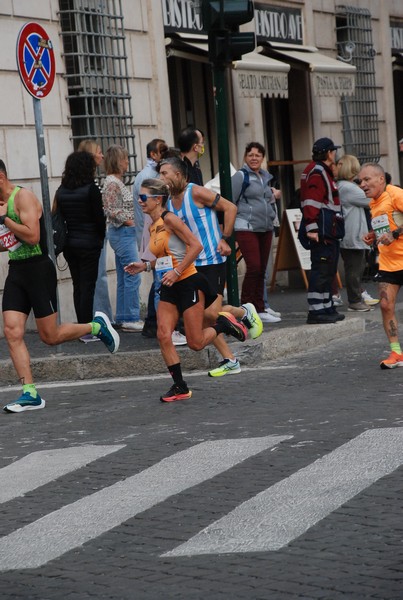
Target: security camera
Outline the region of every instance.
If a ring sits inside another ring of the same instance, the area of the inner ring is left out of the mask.
[[[351,62],[353,57],[353,53],[356,47],[355,43],[351,41],[350,41],[343,43],[341,46],[343,56],[339,55],[338,54],[338,59],[344,62],[349,63]]]
[[[351,55],[354,51],[356,46],[354,42],[350,41],[345,43],[345,51],[349,54]]]

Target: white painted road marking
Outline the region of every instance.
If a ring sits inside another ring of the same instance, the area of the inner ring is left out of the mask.
[[[71,447],[34,452],[0,469],[0,504],[15,498],[21,496],[66,474],[82,467],[102,457],[121,449],[125,445],[85,445],[87,446]]]
[[[136,376],[102,378],[102,384],[123,383],[143,381],[172,380],[170,373],[157,374]],[[87,380],[82,380],[58,382],[44,382],[40,384],[40,389],[59,389],[75,387],[95,386],[99,386],[99,379],[89,379]],[[266,365],[261,365],[257,367],[243,366],[241,372],[266,371],[278,371],[291,369],[295,370],[304,369],[299,365],[280,365],[276,366]],[[186,373],[186,381],[188,378],[205,377],[206,372],[203,369],[202,371],[194,371]],[[21,389],[21,384],[11,386],[6,386],[0,387],[0,393],[8,393],[13,390],[18,391]]]
[[[293,437],[291,436],[268,436],[261,438],[250,438],[204,442],[164,459],[146,470],[51,513],[31,524],[19,529],[0,540],[0,571],[39,567],[111,529],[173,495],[213,477],[227,470],[250,457]]]
[[[213,523],[188,541],[162,556],[175,556],[248,552],[272,551],[280,549],[305,532],[336,509],[379,479],[391,473],[403,464],[403,428],[387,428],[367,431],[332,452],[245,502],[223,518]]]

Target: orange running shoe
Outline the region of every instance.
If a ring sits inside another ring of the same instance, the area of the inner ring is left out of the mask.
[[[219,312],[218,314],[217,323],[224,324],[225,328],[224,333],[225,333],[234,337],[243,343],[247,339],[248,335],[248,331],[246,327],[242,322],[238,322],[236,318],[230,313],[226,312]]]
[[[192,392],[188,388],[186,382],[182,381],[181,383],[174,383],[167,393],[161,396],[160,399],[161,402],[173,402],[181,400],[185,400],[191,398]]]
[[[403,354],[399,354],[393,351],[392,351],[387,359],[384,359],[380,364],[381,369],[390,369],[398,367],[403,367]]]

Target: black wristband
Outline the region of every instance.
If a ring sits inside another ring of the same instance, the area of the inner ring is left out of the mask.
[[[224,241],[228,242],[231,238],[231,236],[222,235],[222,239],[224,239]]]
[[[1,216],[0,217],[0,224],[3,225],[5,224],[5,219],[7,215],[3,215]]]

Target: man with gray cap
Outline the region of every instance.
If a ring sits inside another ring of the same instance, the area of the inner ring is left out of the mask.
[[[299,238],[304,247],[310,249],[311,255],[311,267],[307,299],[309,307],[307,324],[320,324],[333,323],[344,319],[344,315],[337,313],[332,300],[332,282],[337,270],[337,266],[339,255],[339,243],[344,235],[344,221],[337,188],[334,178],[333,169],[336,162],[336,150],[341,146],[336,146],[330,138],[320,138],[314,143],[312,151],[312,161],[304,170],[301,177],[301,208],[303,215],[299,233]]]

